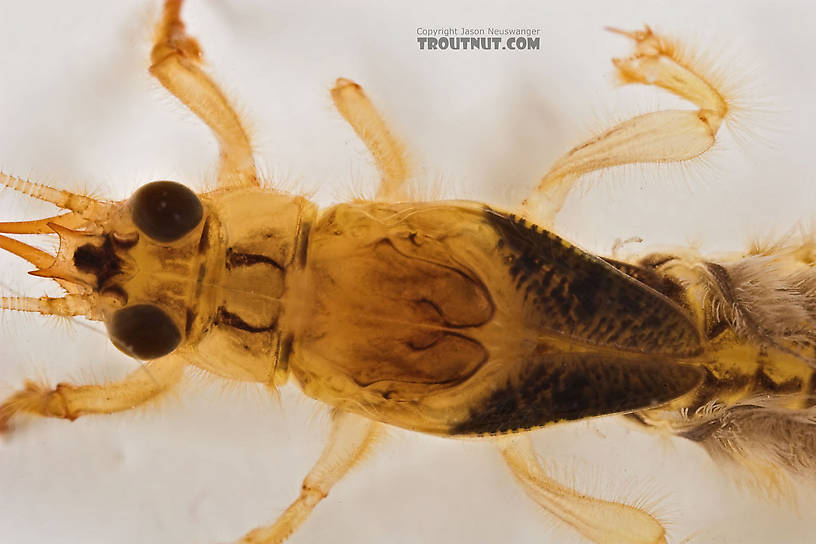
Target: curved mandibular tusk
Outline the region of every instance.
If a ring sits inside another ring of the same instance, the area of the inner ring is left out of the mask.
[[[48,268],[54,264],[56,259],[53,255],[19,241],[0,235],[0,248],[10,252],[24,259],[40,269],[44,269]]]
[[[53,234],[54,230],[49,225],[49,223],[57,224],[72,229],[80,228],[88,223],[89,221],[76,212],[70,212],[42,219],[26,221],[6,222],[0,222],[0,233],[15,234]]]

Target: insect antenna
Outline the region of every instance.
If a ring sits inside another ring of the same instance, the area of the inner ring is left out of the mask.
[[[17,191],[43,201],[51,203],[60,208],[70,210],[86,218],[96,218],[102,215],[109,206],[107,202],[96,200],[86,196],[59,189],[13,176],[0,172],[0,184]]]
[[[90,297],[86,295],[70,294],[63,297],[0,297],[0,310],[7,310],[40,313],[44,315],[51,315],[63,317],[86,316],[93,312],[93,303]]]

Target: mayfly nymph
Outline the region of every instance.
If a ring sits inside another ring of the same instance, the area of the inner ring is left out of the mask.
[[[333,430],[321,456],[304,480],[300,494],[273,524],[247,532],[240,543],[278,543],[291,536],[338,481],[375,446],[378,435],[386,425],[439,436],[493,441],[519,483],[537,504],[587,539],[600,544],[668,542],[665,527],[646,507],[586,496],[551,476],[537,460],[527,430],[617,413],[645,429],[667,432],[699,443],[716,458],[733,458],[762,473],[785,469],[792,474],[813,469],[812,397],[816,384],[816,248],[811,240],[756,249],[746,255],[709,259],[691,250],[649,254],[623,259],[598,257],[555,234],[553,224],[575,182],[585,174],[622,164],[685,161],[707,152],[731,110],[727,97],[658,32],[612,30],[634,42],[634,53],[613,63],[624,82],[658,86],[694,104],[695,109],[657,111],[627,119],[566,152],[515,211],[471,201],[411,201],[406,184],[410,172],[403,147],[357,83],[341,77],[330,92],[336,108],[370,150],[382,178],[375,197],[321,208],[309,199],[264,186],[257,171],[249,135],[223,92],[203,68],[201,47],[181,22],[181,0],[166,0],[149,60],[151,75],[213,130],[220,149],[217,186],[201,194],[182,182],[163,180],[147,182],[126,200],[112,202],[0,172],[1,184],[64,210],[46,219],[0,223],[0,247],[34,265],[33,275],[54,280],[66,293],[61,297],[4,296],[0,308],[63,317],[83,316],[104,323],[112,345],[146,365],[119,382],[96,385],[27,381],[0,403],[0,430],[11,432],[23,413],[64,419],[129,410],[171,391],[190,365],[227,380],[266,384],[271,390],[289,382],[332,409]],[[57,235],[60,247],[52,254],[19,240],[22,235]]]

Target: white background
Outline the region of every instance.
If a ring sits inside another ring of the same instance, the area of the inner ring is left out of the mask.
[[[724,131],[721,145],[704,163],[677,168],[630,168],[611,171],[570,201],[556,225],[560,233],[591,251],[608,252],[616,238],[642,236],[650,246],[700,244],[704,251],[742,250],[752,238],[783,233],[814,218],[813,127],[816,84],[812,35],[816,14],[808,2],[512,2],[415,2],[405,3],[353,2],[344,7],[308,7],[292,2],[194,0],[183,13],[192,33],[199,38],[213,74],[235,100],[251,127],[259,161],[271,182],[313,194],[322,205],[373,189],[376,176],[364,149],[331,106],[328,91],[338,75],[360,82],[410,150],[418,182],[447,197],[471,198],[513,208],[560,154],[615,119],[661,107],[688,107],[653,89],[615,88],[609,57],[629,52],[626,40],[602,31],[604,24],[633,29],[647,22],[705,50],[731,81],[743,83],[750,100],[740,144]],[[0,442],[0,543],[210,543],[231,541],[258,524],[272,521],[297,493],[301,479],[317,456],[329,425],[325,410],[289,387],[277,402],[260,389],[198,380],[175,398],[133,413],[75,421],[25,421],[11,438]],[[149,43],[158,5],[150,1],[75,0],[71,2],[3,2],[0,6],[0,168],[9,173],[120,200],[149,179],[174,179],[199,188],[212,181],[217,148],[205,128],[163,92],[147,73]],[[557,529],[518,489],[489,444],[429,438],[395,429],[372,457],[342,482],[291,542],[445,542],[572,542],[572,532]],[[537,449],[588,489],[607,497],[658,500],[657,513],[670,522],[670,542],[731,543],[810,542],[815,530],[812,495],[800,496],[800,519],[790,503],[776,505],[736,491],[693,444],[643,434],[615,422],[597,421],[537,432]],[[117,378],[137,368],[96,331],[43,318],[6,313],[0,319],[0,381],[4,394],[28,377],[81,381]],[[528,26],[542,29],[540,52],[420,52],[416,42],[417,26]],[[24,275],[28,267],[6,257],[0,263],[2,290],[40,296],[45,284]],[[42,217],[53,210],[5,192],[0,197],[0,214],[7,219]]]

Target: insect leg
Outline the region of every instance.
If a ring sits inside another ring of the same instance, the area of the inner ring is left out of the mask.
[[[99,385],[74,385],[60,382],[54,389],[29,381],[23,389],[11,395],[0,404],[0,432],[7,430],[12,417],[19,413],[30,413],[42,416],[62,418],[72,420],[84,414],[107,414],[130,409],[164,393],[180,380],[185,363],[183,358],[176,356],[170,356],[148,362],[144,368],[139,368],[121,381]]]
[[[542,179],[534,191],[522,204],[522,212],[536,223],[546,228],[551,227],[571,188],[580,177],[589,172],[623,164],[658,162],[680,162],[698,157],[714,144],[716,134],[729,109],[729,104],[721,91],[681,59],[676,47],[647,28],[642,31],[627,32],[609,29],[635,40],[635,53],[629,57],[613,60],[620,79],[626,83],[639,83],[661,87],[699,106],[698,111],[678,110],[665,110],[638,116],[618,124],[595,137],[576,146],[559,159]]]
[[[334,416],[332,430],[328,441],[319,459],[304,480],[299,497],[279,517],[273,525],[257,528],[245,535],[238,543],[242,544],[277,544],[283,542],[307,519],[316,505],[326,497],[332,488],[370,449],[374,441],[379,424],[357,415],[338,411]]]
[[[220,88],[201,67],[201,48],[195,39],[186,34],[184,23],[180,19],[181,0],[167,0],[164,5],[162,17],[157,27],[152,51],[150,72],[174,95],[201,119],[213,131],[220,148],[220,163],[218,175],[218,187],[259,185],[257,177],[250,140],[237,114]]]
[[[345,78],[339,78],[331,92],[332,98],[337,109],[351,126],[364,143],[372,155],[381,176],[381,182],[376,194],[377,199],[396,201],[405,200],[404,186],[408,173],[404,149],[391,133],[382,118],[358,84]]]
[[[546,510],[596,544],[666,544],[665,530],[657,520],[646,512],[638,508],[579,494],[553,480],[546,475],[538,460],[529,437],[524,434],[498,439],[496,443],[509,467],[530,497]]]

